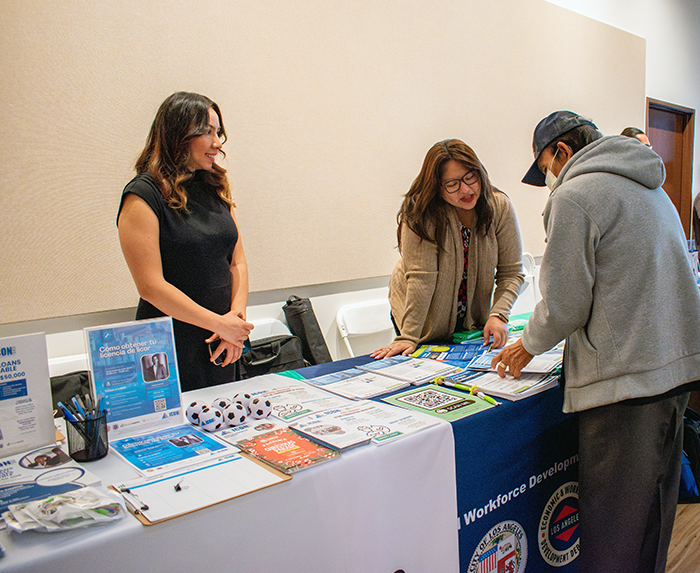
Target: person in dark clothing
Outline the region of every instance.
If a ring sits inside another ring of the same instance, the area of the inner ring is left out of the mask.
[[[146,145],[136,163],[137,176],[124,188],[117,220],[121,248],[141,298],[135,318],[142,319],[167,315],[173,318],[179,374],[183,391],[229,382],[234,379],[234,362],[239,359],[253,325],[246,321],[248,286],[247,264],[236,221],[226,170],[216,163],[226,137],[219,105],[206,97],[195,93],[177,92],[168,97],[160,106],[150,130]],[[210,356],[208,343],[219,340],[218,345]],[[221,355],[223,359],[220,366],[213,364]]]

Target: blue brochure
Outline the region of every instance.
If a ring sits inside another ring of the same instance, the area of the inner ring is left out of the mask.
[[[157,429],[181,423],[183,418],[181,405],[179,377],[171,317],[158,318],[84,329],[92,380],[93,396],[100,399],[100,409],[106,409],[110,439]]]

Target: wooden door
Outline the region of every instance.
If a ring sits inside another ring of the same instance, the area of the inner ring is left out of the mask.
[[[678,210],[687,238],[691,236],[693,149],[694,127],[694,110],[665,102],[647,98],[647,134],[654,151],[661,156],[666,168],[666,180],[663,187]]]

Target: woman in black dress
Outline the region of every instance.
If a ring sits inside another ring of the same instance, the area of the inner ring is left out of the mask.
[[[136,163],[137,176],[123,190],[117,222],[122,251],[140,296],[136,319],[143,319],[167,315],[173,318],[179,373],[183,391],[229,382],[234,379],[234,362],[240,358],[244,342],[254,326],[245,320],[248,291],[248,274],[246,261],[236,222],[226,170],[216,163],[226,136],[219,106],[204,95],[178,91],[162,103],[153,122],[145,147]],[[211,341],[215,349],[210,357],[208,345]]]

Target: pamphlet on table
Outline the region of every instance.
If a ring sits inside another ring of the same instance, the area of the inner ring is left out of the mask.
[[[309,415],[294,423],[292,428],[312,440],[337,450],[342,451],[369,443],[372,437],[365,431],[359,429],[356,423],[347,423],[339,414],[343,412],[339,408]]]
[[[426,358],[443,362],[462,368],[466,368],[471,361],[475,358],[486,352],[488,347],[484,345],[483,337],[476,340],[468,340],[462,343],[446,345],[428,344],[420,345],[410,356],[414,358]]]
[[[207,433],[190,424],[181,424],[145,434],[118,439],[110,442],[111,449],[135,468],[143,475],[150,475],[176,471],[184,467],[203,463],[213,457],[219,457],[236,451],[231,446],[215,438],[213,434]]]
[[[370,372],[354,368],[352,368],[305,380],[308,383],[326,390],[350,399],[366,399],[378,396],[404,388],[411,383],[407,381],[385,376],[380,373]]]
[[[55,432],[46,343],[44,332],[0,339],[0,457],[10,456],[55,442]]]
[[[258,420],[247,417],[247,422],[238,426],[227,427],[221,430],[216,432],[216,436],[230,444],[235,445],[240,441],[247,440],[271,431],[288,427],[286,423],[271,416],[267,418]]]
[[[9,457],[0,460],[0,512],[5,511],[9,505],[16,503],[22,503],[63,493],[86,486],[100,485],[100,479],[85,469],[79,464],[71,459],[61,446],[50,444],[32,451]]]
[[[406,409],[385,403],[373,401],[355,401],[345,407],[323,413],[327,418],[329,423],[334,423],[343,428],[352,427],[370,437],[373,444],[378,445],[387,443],[430,427],[439,423],[439,421],[429,416],[417,414]]]
[[[472,371],[468,370],[443,377],[445,380],[453,382],[477,387],[486,394],[513,401],[520,400],[557,386],[559,381],[559,375],[545,374],[525,373],[519,378],[515,378],[509,375],[502,379],[496,372]]]
[[[429,414],[450,422],[458,420],[487,409],[494,407],[495,405],[477,396],[455,389],[430,384],[419,388],[415,388],[384,398],[387,403]]]
[[[255,395],[263,397],[272,403],[272,415],[283,421],[288,422],[312,413],[346,405],[350,400],[310,385],[304,382],[287,379],[285,385],[279,385]]]
[[[182,408],[180,402],[180,387],[171,317],[158,318],[84,329],[94,398],[101,397],[101,404],[108,412],[108,426],[110,439],[158,429],[182,422]]]
[[[281,471],[287,475],[334,459],[340,456],[340,452],[310,440],[290,428],[284,428],[269,432],[248,440],[244,440],[238,443],[238,447],[245,452]]]
[[[411,383],[409,384],[417,385],[432,381],[436,377],[442,376],[461,370],[458,367],[442,362],[425,358],[414,358],[407,356],[397,355],[390,357],[376,360],[357,366],[358,369],[379,373],[385,376],[393,377]]]
[[[563,349],[564,343],[562,342],[554,348],[542,354],[534,356],[532,360],[522,369],[522,373],[548,374],[561,365],[563,358]],[[491,349],[483,354],[473,359],[469,364],[467,368],[472,370],[495,371],[491,366],[491,360],[502,351],[502,347],[497,349]],[[516,335],[509,337],[507,344],[509,345],[517,341],[521,336],[521,332]]]

